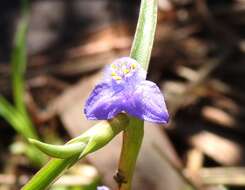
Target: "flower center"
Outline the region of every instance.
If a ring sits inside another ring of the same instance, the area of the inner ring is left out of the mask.
[[[132,76],[132,74],[136,71],[137,65],[138,64],[130,62],[123,60],[116,62],[111,64],[111,77],[115,80],[119,81],[126,78],[130,76]]]

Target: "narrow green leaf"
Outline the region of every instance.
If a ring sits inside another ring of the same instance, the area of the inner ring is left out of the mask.
[[[16,110],[15,113],[20,112],[19,120],[23,120],[23,124],[17,124],[16,126],[12,126],[19,132],[27,139],[28,138],[38,138],[36,131],[33,126],[32,122],[27,112],[24,100],[25,88],[25,82],[24,77],[26,69],[27,61],[27,53],[26,42],[28,26],[29,21],[28,17],[29,13],[29,5],[28,0],[21,0],[21,16],[17,26],[17,29],[14,40],[14,46],[13,51],[11,57],[11,66],[12,84],[13,92],[14,106]]]
[[[31,143],[37,147],[40,150],[50,156],[57,158],[63,159],[68,158],[75,155],[79,154],[83,151],[86,146],[86,144],[82,142],[72,143],[74,144],[58,145],[52,145],[45,143],[43,143],[37,140],[33,139],[29,139],[30,143]]]
[[[38,139],[38,136],[30,118],[26,110],[26,107],[24,101],[25,84],[24,77],[27,62],[26,47],[26,40],[28,21],[29,8],[28,7],[28,0],[21,0],[22,5],[21,16],[17,26],[17,30],[15,35],[13,51],[11,57],[11,68],[12,86],[13,92],[14,106],[9,103],[4,97],[0,95],[0,114],[18,133],[22,135],[25,139],[32,138]],[[45,155],[33,146],[32,145],[27,147],[27,151],[24,152],[34,165],[40,166],[44,163],[46,159]]]
[[[2,96],[0,94],[0,116],[7,120],[6,121],[10,123],[13,128],[20,134],[24,136],[26,139],[29,138],[35,138],[37,137],[33,131],[30,131],[30,123],[28,123],[22,114],[14,107]]]
[[[26,14],[24,14],[19,21],[17,28],[17,30],[14,43],[14,47],[11,59],[12,83],[13,91],[13,92],[15,104],[18,110],[25,114],[26,114],[26,110],[24,102],[24,93],[25,89],[24,82],[24,76],[26,68],[27,61],[26,48],[26,39],[28,24],[28,18]]]
[[[7,101],[4,97],[0,95],[0,116],[4,118],[17,132],[17,133],[21,134],[24,138],[28,139],[29,138],[37,138],[37,136],[35,134],[34,128],[32,128],[31,124],[27,121],[21,112],[20,112]],[[45,155],[33,146],[30,146],[30,145],[26,147],[27,149],[25,152],[25,153],[29,159],[30,159],[32,164],[36,166],[40,166],[43,165],[43,164],[46,159]]]
[[[78,143],[88,142],[89,139],[93,138],[98,140],[97,144],[93,139],[86,150],[80,152],[84,154],[76,155],[63,159],[53,159],[36,174],[21,190],[43,190],[50,186],[61,173],[66,169],[76,163],[79,159],[87,154],[92,152],[102,147],[109,142],[119,133],[127,127],[129,123],[128,117],[124,114],[120,114],[111,120],[107,121],[103,121],[92,127],[84,133],[78,137],[71,140],[64,146],[70,145]]]
[[[111,121],[109,126],[107,120],[100,123],[99,123],[90,129],[80,136],[70,141],[64,145],[52,145],[45,143],[43,143],[37,140],[33,139],[29,139],[29,142],[36,146],[38,149],[50,156],[57,158],[61,158],[63,159],[68,158],[75,155],[80,154],[80,158],[103,147],[104,146],[115,136],[121,131],[125,125],[127,125],[128,120],[126,116],[123,114],[121,114],[116,118],[112,120]],[[121,122],[123,121],[124,123]]]

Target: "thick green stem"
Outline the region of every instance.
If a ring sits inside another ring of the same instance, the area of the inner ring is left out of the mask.
[[[21,190],[43,190],[50,186],[64,171],[76,163],[80,159],[88,154],[97,150],[101,148],[111,141],[115,136],[126,128],[127,128],[129,122],[128,118],[125,114],[121,114],[111,120],[107,121],[103,121],[97,124],[84,133],[80,136],[71,140],[66,144],[70,144],[80,142],[84,142],[88,143],[80,153],[68,158],[64,159],[53,159],[49,162],[37,173],[35,175]]]
[[[130,56],[139,62],[146,71],[148,70],[148,67],[152,49],[155,34],[157,19],[157,0],[142,0],[141,3],[140,12],[136,31],[132,47]],[[131,118],[129,127],[124,131],[123,138],[123,144],[120,159],[118,172],[114,179],[118,182],[119,190],[130,190],[136,162],[141,145],[143,139],[144,131],[144,122],[140,120],[135,118]]]
[[[78,156],[74,156],[70,158],[66,159],[52,159],[37,173],[35,175],[22,189],[23,190],[43,190],[50,186],[65,170],[78,161],[79,154]]]
[[[139,15],[138,22],[131,51],[130,56],[135,59],[140,63],[141,63],[143,67],[147,72],[148,68],[149,62],[153,45],[156,27],[157,21],[157,0],[142,0],[141,3],[140,11]]]
[[[127,190],[131,189],[132,180],[136,162],[138,154],[140,149],[144,134],[144,123],[143,121],[136,118],[131,117],[129,126],[124,130],[123,137],[123,145],[120,159],[118,172],[116,176],[114,177],[118,184],[120,190]]]

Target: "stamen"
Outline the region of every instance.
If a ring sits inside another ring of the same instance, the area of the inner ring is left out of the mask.
[[[123,73],[126,74],[127,74],[131,71],[128,69],[123,69]]]
[[[122,80],[122,77],[118,76],[114,76],[112,77],[116,80]]]
[[[111,75],[112,76],[117,76],[116,72],[112,72]]]
[[[134,62],[133,64],[132,62],[131,69],[135,69],[137,66]]]
[[[111,68],[116,69],[117,69],[117,66],[115,64],[111,64]]]

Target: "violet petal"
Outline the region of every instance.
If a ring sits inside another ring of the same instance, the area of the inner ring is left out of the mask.
[[[166,106],[164,98],[160,90],[155,83],[154,83],[150,81],[143,81],[139,84],[138,84],[130,102],[128,102],[128,104],[126,108],[126,112],[131,115],[141,119],[144,120],[152,122],[165,124],[167,123],[169,119],[169,115]]]
[[[122,98],[122,96],[120,92],[115,92],[115,91],[111,86],[106,83],[102,83],[97,85],[96,86],[89,97],[85,104],[85,107],[84,112],[87,118],[93,120],[105,120],[110,119],[117,115],[119,113],[123,111]]]

